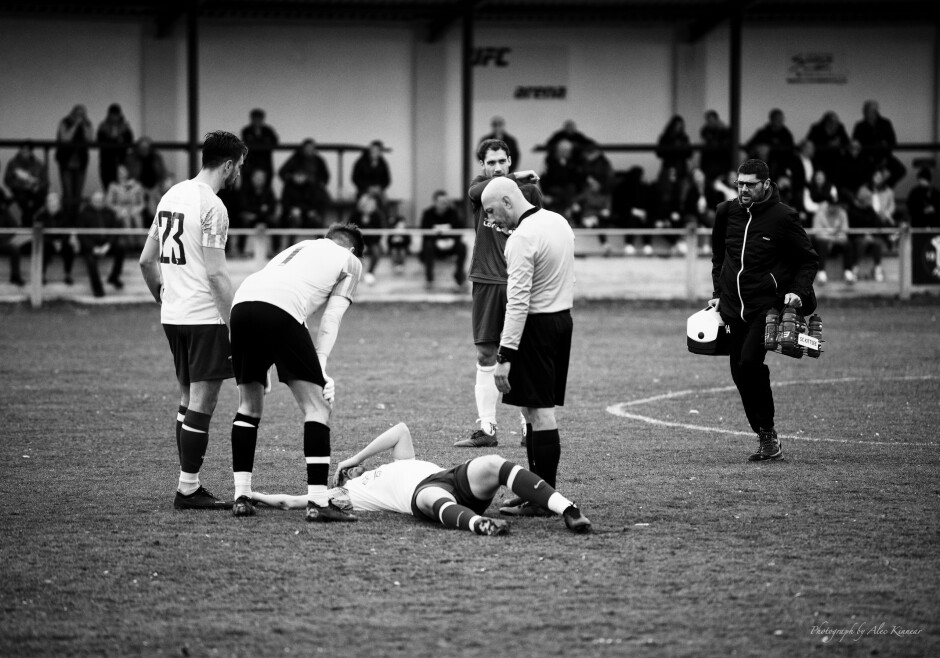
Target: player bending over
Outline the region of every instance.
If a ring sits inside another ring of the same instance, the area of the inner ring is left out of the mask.
[[[333,502],[338,505],[346,504],[356,511],[383,511],[411,514],[420,519],[474,532],[479,535],[499,535],[508,532],[508,521],[482,516],[503,484],[521,498],[561,514],[567,527],[575,533],[591,532],[592,526],[576,505],[549,486],[535,474],[496,455],[479,456],[447,471],[434,463],[416,459],[410,431],[404,423],[399,423],[383,433],[357,454],[339,463],[330,492]],[[253,492],[250,497],[256,502],[284,509],[301,509],[307,506],[307,496],[276,495]],[[365,459],[389,450],[394,461],[367,471],[362,465]]]

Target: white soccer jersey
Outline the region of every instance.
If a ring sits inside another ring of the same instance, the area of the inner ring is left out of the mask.
[[[362,263],[350,250],[328,239],[305,240],[292,246],[277,255],[261,270],[247,277],[234,295],[233,305],[247,301],[259,301],[275,305],[293,316],[300,324],[305,324],[307,317],[315,312],[333,295],[345,297],[352,302],[362,271]]]
[[[160,243],[160,266],[163,284],[161,311],[161,323],[175,325],[193,325],[218,324],[223,322],[212,298],[202,247],[224,249],[229,225],[228,213],[223,203],[208,185],[190,179],[173,186],[160,200],[148,237]]]
[[[429,476],[444,470],[439,466],[430,462],[412,459],[405,459],[383,465],[348,481],[343,486],[348,492],[353,508],[360,511],[387,511],[405,514],[412,514],[411,502],[415,489],[420,482]]]

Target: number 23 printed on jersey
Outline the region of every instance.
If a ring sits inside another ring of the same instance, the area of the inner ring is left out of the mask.
[[[160,262],[178,265],[186,265],[186,260],[185,250],[182,242],[184,215],[176,212],[160,211],[158,217],[161,239],[161,249]]]

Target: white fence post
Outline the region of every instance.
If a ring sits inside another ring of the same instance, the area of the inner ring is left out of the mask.
[[[43,276],[43,224],[40,222],[33,225],[31,248],[30,279],[30,303],[33,308],[39,308],[42,304]]]
[[[698,287],[697,272],[698,245],[696,225],[689,223],[686,228],[686,234],[685,238],[687,247],[685,262],[686,262],[686,296],[689,302],[695,302],[698,297],[697,291]]]

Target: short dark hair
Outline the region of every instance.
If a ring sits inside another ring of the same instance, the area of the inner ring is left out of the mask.
[[[438,199],[436,198],[443,196],[447,198],[448,194],[445,190],[441,189],[439,189],[434,192],[431,199]]]
[[[509,158],[510,154],[508,146],[503,140],[493,139],[487,139],[480,143],[476,153],[478,160],[483,161],[487,152],[490,151],[503,150]]]
[[[741,164],[737,170],[739,174],[754,174],[761,180],[769,179],[769,169],[767,164],[763,160],[757,159],[748,159]]]
[[[234,134],[224,131],[214,131],[206,134],[202,147],[202,167],[209,169],[217,168],[229,160],[236,162],[244,155],[248,154],[248,148],[243,141]]]
[[[264,110],[260,108],[255,108],[250,111],[249,118],[265,118],[266,114]]]
[[[364,251],[364,239],[358,225],[351,223],[334,223],[329,228],[325,237],[329,239],[339,238],[353,248],[353,252],[357,257],[362,258]]]

